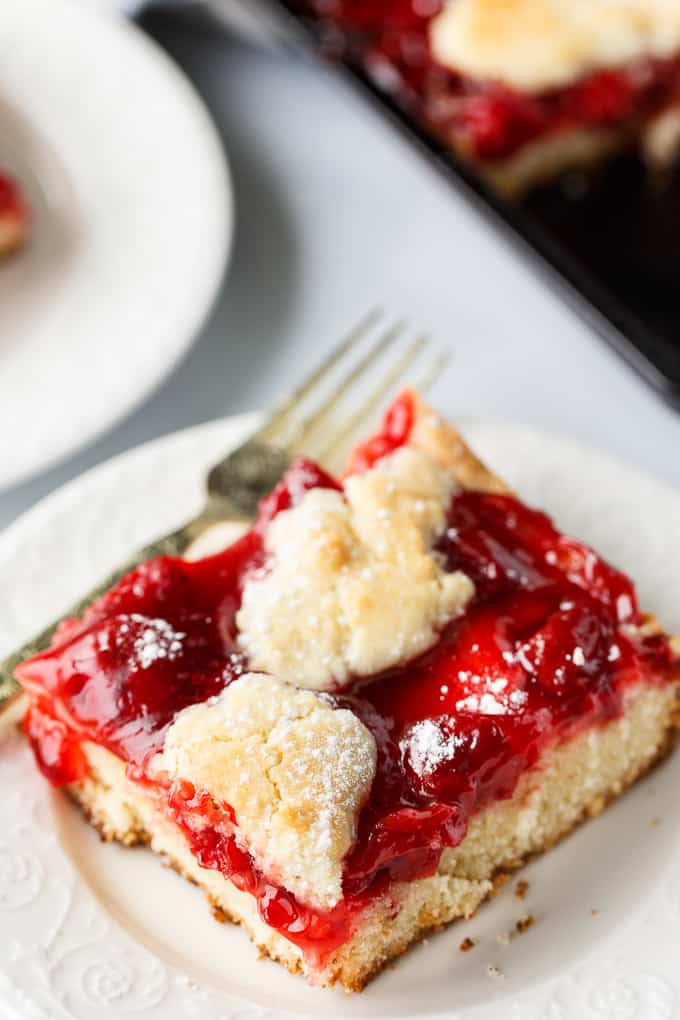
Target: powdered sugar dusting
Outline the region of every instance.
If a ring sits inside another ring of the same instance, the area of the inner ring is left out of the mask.
[[[164,749],[153,765],[175,778],[187,780],[233,808],[237,821],[237,840],[255,857],[266,874],[282,884],[302,900],[330,909],[342,896],[342,860],[355,839],[358,814],[370,790],[375,772],[377,752],[374,738],[353,712],[335,707],[333,700],[262,675],[248,672],[208,702],[192,706],[179,714],[168,732]]]
[[[352,677],[370,675],[412,658],[433,645],[442,629],[464,610],[474,593],[474,583],[461,571],[447,571],[432,547],[446,525],[446,512],[455,484],[454,477],[421,451],[403,448],[384,458],[371,470],[346,480],[344,493],[320,488],[309,490],[295,507],[279,514],[269,525],[266,538],[269,558],[265,572],[248,575],[237,620],[240,645],[253,667],[313,690],[334,690]],[[408,599],[394,599],[394,592],[408,590]]]
[[[484,715],[501,715],[512,714],[521,710],[527,702],[528,696],[527,692],[521,689],[507,690],[507,680],[499,678],[488,685],[488,689],[481,693],[470,694],[456,702],[456,710],[463,712],[478,713]]]
[[[465,738],[452,733],[446,734],[437,721],[432,719],[426,719],[417,723],[411,728],[408,738],[402,743],[402,750],[407,748],[411,766],[418,775],[425,776],[432,774],[442,764],[453,759],[457,750],[465,744]]]
[[[490,715],[505,715],[508,711],[508,707],[504,702],[500,701],[490,692],[486,692],[481,695],[470,695],[456,702],[456,706],[457,710]]]
[[[128,658],[127,667],[132,672],[142,669],[147,669],[160,660],[173,661],[181,655],[186,634],[175,630],[167,620],[160,618],[151,618],[138,614],[126,614],[118,626],[115,638],[116,646],[125,649],[131,644],[131,651]],[[99,634],[99,647],[102,652],[108,650],[109,636],[105,631]]]

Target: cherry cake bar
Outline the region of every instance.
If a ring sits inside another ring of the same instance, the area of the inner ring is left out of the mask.
[[[638,607],[632,582],[581,543],[560,533],[543,513],[528,507],[477,459],[458,434],[408,390],[393,403],[378,433],[354,451],[342,479],[333,478],[311,461],[298,459],[260,507],[255,524],[227,548],[200,559],[157,558],[138,568],[56,633],[52,648],[16,669],[28,697],[25,729],[42,773],[73,796],[105,839],[147,844],[205,891],[218,916],[243,924],[261,950],[317,985],[357,989],[429,930],[473,913],[503,875],[554,843],[634,782],[671,748],[680,671],[680,648]]]
[[[675,0],[288,0],[294,9],[319,21],[329,53],[343,53],[359,63],[378,87],[390,93],[430,130],[472,164],[499,190],[512,196],[569,168],[591,165],[630,145],[641,144],[653,163],[668,164],[680,150],[680,4]]]

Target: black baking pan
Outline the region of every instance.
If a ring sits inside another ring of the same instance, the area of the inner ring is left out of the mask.
[[[374,102],[413,141],[455,188],[464,190],[470,199],[519,245],[571,305],[666,399],[680,409],[680,173],[662,183],[651,177],[635,155],[620,156],[588,179],[586,187],[574,187],[574,177],[535,190],[521,202],[506,202],[433,136],[421,128],[412,115],[365,74],[360,64],[347,55],[333,58],[339,73],[351,81],[368,100]],[[300,0],[202,0],[201,9],[228,21],[238,20],[242,29],[260,31],[299,52],[324,54],[326,38],[318,20],[299,13]],[[351,53],[351,47],[338,47],[340,53]]]

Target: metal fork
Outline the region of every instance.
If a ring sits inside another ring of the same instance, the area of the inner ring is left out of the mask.
[[[252,520],[260,499],[276,485],[294,457],[304,453],[330,470],[335,469],[360,428],[365,426],[409,370],[418,373],[414,384],[424,390],[445,365],[446,355],[434,352],[425,334],[412,334],[404,322],[386,326],[381,312],[372,311],[333,349],[324,361],[277,407],[261,427],[241,445],[212,467],[206,479],[206,502],[200,514],[176,530],[143,547],[53,623],[0,663],[0,711],[19,690],[12,673],[19,663],[47,648],[60,621],[67,617],[77,617],[96,598],[142,562],[160,555],[182,556],[198,537],[217,522]],[[352,408],[342,415],[342,402],[349,397]]]

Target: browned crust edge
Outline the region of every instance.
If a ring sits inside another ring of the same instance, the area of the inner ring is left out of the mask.
[[[490,877],[493,887],[481,901],[480,906],[496,896],[514,873],[567,838],[586,821],[598,816],[624,792],[663,763],[674,749],[680,737],[680,694],[679,705],[670,714],[662,743],[653,758],[635,769],[620,781],[613,785],[606,794],[597,796],[585,806],[580,816],[567,828],[553,839],[548,841],[539,849],[516,860],[504,863]],[[375,968],[363,974],[359,980],[351,979],[339,972],[331,983],[340,982],[349,992],[359,992],[389,964],[397,959],[428,936],[465,919],[459,917],[444,923],[434,922],[423,915],[422,922],[412,936],[405,939],[403,944],[392,951],[388,958],[377,963]],[[680,684],[680,673],[676,680]]]
[[[489,492],[506,493],[510,491],[507,485],[478,458],[457,429],[442,418],[426,403],[417,391],[408,389],[407,393],[413,407],[413,422],[408,440],[408,444],[428,455],[440,465],[453,471],[456,480],[462,488]]]
[[[544,135],[526,144],[514,154],[504,159],[490,160],[481,159],[473,153],[469,145],[445,131],[434,129],[439,138],[500,195],[509,200],[519,200],[535,187],[548,184],[567,171],[592,171],[609,159],[643,142],[646,121],[637,120],[618,127],[597,127],[581,126]]]
[[[493,887],[480,904],[494,897],[512,874],[565,839],[586,821],[600,814],[626,790],[665,761],[676,745],[680,735],[680,700],[669,712],[661,744],[652,758],[634,768],[622,779],[613,784],[607,792],[594,798],[585,806],[577,819],[552,840],[547,841],[536,851],[517,859],[504,862],[490,877]],[[386,967],[433,932],[441,931],[462,918],[455,918],[448,922],[440,922],[425,908],[420,914],[417,928],[406,936],[385,958],[377,958],[373,966],[362,971],[352,970],[351,959],[334,965],[332,960],[328,966],[328,981],[324,983],[329,987],[339,984],[348,992],[359,992]],[[163,862],[203,891],[215,919],[222,922],[230,921],[243,927],[261,954],[282,963],[291,974],[301,974],[302,966],[300,959],[273,952],[258,942],[247,923],[229,914],[208,891],[187,874],[181,865],[166,854],[162,854]],[[101,822],[82,800],[78,786],[74,784],[65,788],[69,795],[98,833],[103,842],[122,842],[127,846],[141,845],[151,847],[151,834],[142,827],[135,828],[131,839],[118,840],[107,831]],[[674,681],[680,684],[680,670]]]
[[[592,172],[608,160],[634,147],[639,127],[614,130],[599,128],[580,128],[573,131],[549,136],[525,147],[515,155],[503,161],[478,163],[478,169],[484,179],[499,193],[510,200],[519,200],[535,187],[548,184],[563,174],[571,171]]]
[[[449,138],[444,139],[466,162],[470,163],[490,186],[508,200],[519,200],[534,188],[551,183],[556,178],[569,171],[593,172],[610,159],[630,150],[640,149],[650,171],[670,172],[680,156],[680,104],[672,101],[668,106],[653,114],[614,128],[584,126],[547,135],[529,143],[512,156],[504,160],[490,161],[479,160],[464,146]]]
[[[462,488],[492,493],[512,494],[510,487],[479,459],[458,430],[434,411],[415,390],[407,390],[414,412],[414,420],[409,437],[408,444],[427,454],[440,465],[453,471],[456,480]],[[664,631],[654,614],[643,614],[643,626],[646,634],[658,634]],[[680,637],[668,636],[676,659],[680,662]]]

